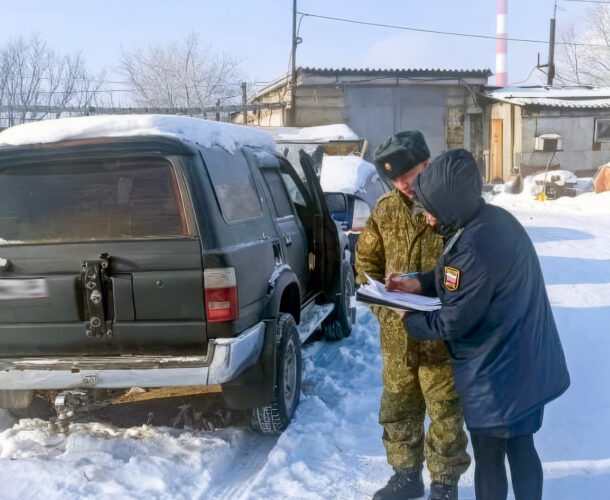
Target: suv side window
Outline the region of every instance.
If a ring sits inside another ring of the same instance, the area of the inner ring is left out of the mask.
[[[280,159],[280,172],[291,199],[298,211],[301,208],[311,209],[311,201],[302,180],[292,165],[283,159]]]
[[[307,207],[307,203],[302,193],[291,176],[287,173],[282,172],[281,176],[285,184],[291,199],[294,204],[300,206]]]
[[[271,193],[274,206],[275,206],[278,218],[286,217],[294,214],[293,211],[284,182],[277,169],[270,168],[266,168],[261,170],[266,183]]]
[[[242,152],[229,153],[223,149],[216,147],[211,147],[201,151],[202,156],[212,182],[213,187],[224,218],[228,222],[233,222],[261,217],[262,211],[260,201],[249,166]]]

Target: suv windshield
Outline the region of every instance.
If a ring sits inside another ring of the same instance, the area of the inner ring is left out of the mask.
[[[97,240],[115,240],[181,236],[188,234],[178,187],[172,166],[167,160],[117,160],[80,163],[28,165],[4,168],[0,172],[0,244],[74,242]]]

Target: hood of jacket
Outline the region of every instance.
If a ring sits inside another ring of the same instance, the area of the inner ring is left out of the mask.
[[[426,209],[437,218],[444,228],[456,230],[466,225],[485,202],[481,197],[482,179],[475,160],[471,153],[463,149],[456,149],[445,152],[433,160],[425,171],[418,175],[414,185],[414,190],[418,200]]]

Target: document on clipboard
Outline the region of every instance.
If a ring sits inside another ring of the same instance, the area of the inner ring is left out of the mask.
[[[370,304],[379,305],[409,311],[431,311],[439,309],[442,305],[439,297],[430,297],[409,293],[394,291],[388,291],[383,284],[366,275],[369,284],[362,285],[356,292],[356,300]]]

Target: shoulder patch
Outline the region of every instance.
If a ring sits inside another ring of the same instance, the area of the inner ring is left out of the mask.
[[[449,291],[456,291],[459,287],[460,276],[460,272],[458,269],[450,267],[444,267],[444,284],[445,288]]]

